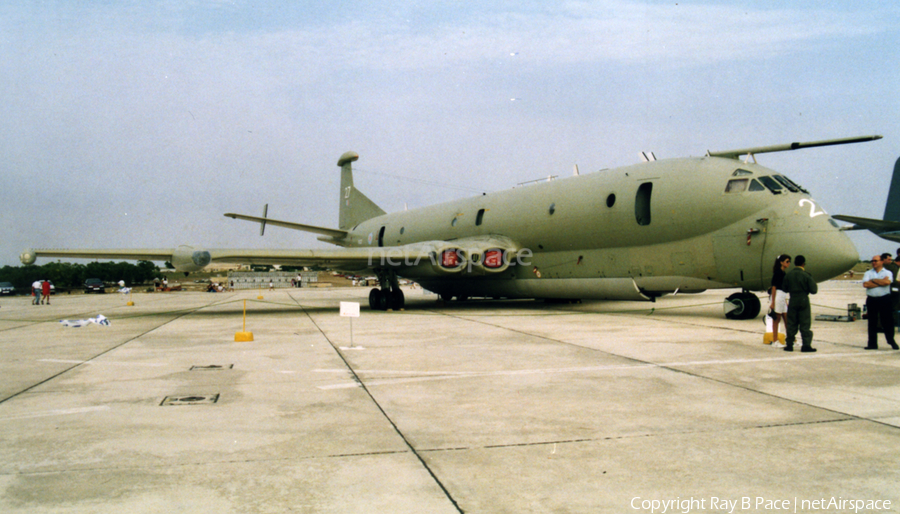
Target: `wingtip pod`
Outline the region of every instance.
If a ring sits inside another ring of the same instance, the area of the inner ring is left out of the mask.
[[[211,262],[211,255],[209,251],[192,247],[193,246],[181,245],[173,252],[171,263],[177,271],[184,272],[192,272],[201,270]]]
[[[36,252],[32,249],[25,249],[20,255],[20,261],[25,265],[30,265],[36,263]]]
[[[337,166],[342,167],[346,164],[354,162],[358,160],[360,156],[356,152],[348,151],[341,155],[338,161]]]

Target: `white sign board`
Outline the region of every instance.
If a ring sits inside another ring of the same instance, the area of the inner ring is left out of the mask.
[[[360,317],[360,304],[357,302],[340,302],[340,317]]]

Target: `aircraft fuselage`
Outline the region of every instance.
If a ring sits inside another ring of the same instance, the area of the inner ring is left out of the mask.
[[[775,259],[779,254],[806,255],[809,270],[817,281],[826,280],[846,271],[858,261],[858,253],[850,240],[807,193],[783,183],[779,173],[759,165],[726,158],[704,157],[662,160],[540,183],[432,206],[377,216],[351,228],[344,244],[350,247],[392,247],[427,241],[457,241],[462,246],[478,238],[510,242],[524,258],[501,272],[489,275],[465,271],[445,278],[418,274],[414,268],[400,273],[439,293],[450,295],[554,298],[646,299],[677,291],[688,292],[714,288],[767,289]]]

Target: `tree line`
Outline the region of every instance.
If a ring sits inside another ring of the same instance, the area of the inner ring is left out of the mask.
[[[85,280],[89,278],[97,278],[108,283],[116,283],[123,279],[128,287],[150,282],[162,276],[158,266],[149,261],[139,261],[135,264],[125,262],[93,262],[86,264],[63,262],[53,262],[42,265],[28,265],[15,267],[7,266],[0,267],[0,282],[11,282],[19,293],[30,291],[31,285],[35,280],[50,280],[59,289],[77,289],[83,287]]]

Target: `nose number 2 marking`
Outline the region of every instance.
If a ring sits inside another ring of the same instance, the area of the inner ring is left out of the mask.
[[[824,210],[816,210],[816,206],[813,201],[804,198],[799,201],[799,206],[803,206],[804,204],[808,204],[810,208],[809,217],[813,218],[826,213]]]

